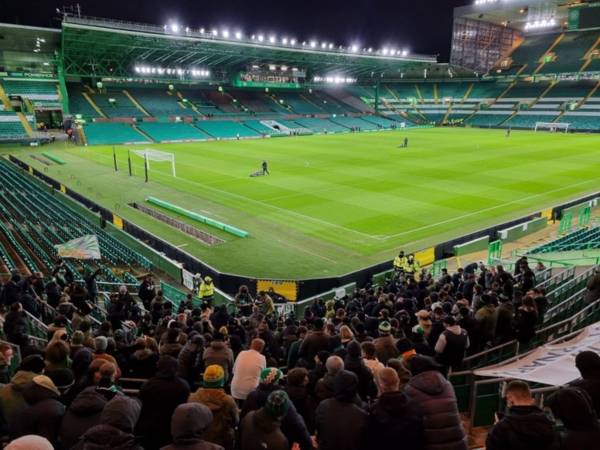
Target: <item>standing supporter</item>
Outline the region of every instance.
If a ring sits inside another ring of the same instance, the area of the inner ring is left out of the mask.
[[[239,412],[236,404],[233,398],[225,393],[224,389],[225,383],[225,377],[223,369],[220,365],[212,365],[205,368],[203,376],[203,386],[189,396],[188,402],[196,402],[205,405],[212,413],[213,419],[204,432],[203,437],[208,441],[220,445],[226,450],[233,450],[235,435],[235,430],[239,422]]]
[[[146,450],[156,449],[171,442],[170,427],[172,414],[177,406],[187,401],[190,391],[188,383],[176,376],[177,368],[177,360],[170,356],[162,355],[158,362],[156,375],[145,383],[140,389],[139,396],[142,403],[142,409],[137,427],[138,433],[143,436],[143,445]]]
[[[365,365],[369,368],[375,379],[376,379],[378,374],[385,366],[377,359],[376,354],[376,350],[375,346],[372,342],[366,341],[361,344],[362,359]],[[390,361],[388,358],[388,363]]]
[[[315,364],[314,359],[319,351],[331,351],[331,341],[329,336],[324,333],[324,320],[318,317],[313,324],[313,331],[309,332],[302,342],[300,346],[298,354],[299,358],[303,358],[311,369]]]
[[[108,344],[108,339],[104,336],[99,336],[94,339],[94,348],[95,350],[93,356],[94,360],[98,359],[106,361],[114,364],[117,369],[117,378],[121,378],[121,371],[117,362],[115,358],[107,352]]]
[[[383,364],[385,365],[390,358],[395,358],[399,356],[399,354],[395,344],[395,340],[391,334],[391,326],[389,321],[382,321],[378,327],[379,337],[374,342],[375,350],[377,359]]]
[[[344,369],[347,371],[353,372],[357,377],[359,381],[358,386],[358,393],[361,399],[365,402],[369,401],[369,399],[375,398],[377,393],[377,388],[375,383],[373,374],[369,368],[365,364],[361,356],[361,349],[360,344],[356,341],[352,341],[348,346],[348,351],[344,363]]]
[[[223,326],[219,332],[214,333],[213,338],[208,347],[204,351],[202,358],[205,367],[216,364],[221,366],[224,370],[226,383],[229,381],[232,371],[234,363],[234,358],[232,350],[228,346],[226,341],[227,339],[226,335],[222,334],[221,331],[227,332],[226,328]]]
[[[498,421],[487,435],[486,450],[549,450],[556,441],[552,423],[540,408],[536,406],[529,387],[524,381],[511,381],[506,388],[506,401],[508,408],[506,415],[502,417],[497,417]]]
[[[213,416],[210,410],[206,406],[199,404],[184,404],[178,406],[173,415],[171,425],[171,433],[173,437],[173,443],[160,449],[163,450],[223,450],[223,447],[211,442],[206,438],[205,433],[213,420]]]
[[[589,395],[597,415],[600,415],[600,356],[596,353],[592,351],[583,351],[578,354],[575,359],[575,364],[581,375],[581,378],[570,384],[584,391]]]
[[[334,397],[324,400],[317,408],[315,416],[316,431],[319,450],[361,450],[367,443],[369,419],[368,413],[355,403],[358,386],[358,378],[354,373],[343,370],[334,378]]]
[[[420,406],[424,417],[424,428],[425,450],[468,450],[467,438],[463,428],[458,410],[457,403],[453,387],[442,375],[439,371],[439,367],[434,360],[428,357],[417,355],[410,359],[409,366],[412,376],[405,389],[406,394]]]
[[[536,332],[536,327],[538,320],[538,315],[534,300],[530,297],[524,297],[522,306],[517,309],[516,314],[515,322],[516,336],[520,344],[524,346],[528,344],[533,338]]]
[[[265,356],[261,354],[263,352],[265,344],[262,339],[253,339],[249,350],[243,351],[239,354],[235,361],[233,369],[233,377],[231,385],[231,391],[233,398],[240,401],[244,401],[250,392],[254,390],[259,384],[261,371],[266,368],[266,361]]]
[[[457,370],[463,362],[467,348],[469,347],[469,338],[466,331],[459,326],[453,316],[447,316],[444,320],[445,331],[439,337],[435,346],[436,358],[443,368],[446,374],[450,368]]]
[[[304,368],[294,368],[288,372],[286,379],[286,385],[285,389],[296,410],[302,417],[310,434],[314,433],[314,415],[316,407],[308,389],[309,379],[309,372]]]
[[[196,332],[194,331],[190,333],[188,340],[182,349],[178,356],[178,370],[177,375],[188,382],[191,387],[197,382],[201,371],[201,364],[200,359],[204,349],[204,338]],[[204,367],[207,367],[206,363]]]
[[[422,414],[417,403],[400,390],[400,379],[396,371],[391,368],[383,368],[377,380],[380,396],[370,409],[369,435],[372,439],[370,447],[380,450],[395,450],[400,442],[404,449],[419,450],[424,449],[423,424]]]
[[[240,446],[241,450],[289,450],[290,446],[288,440],[280,428],[281,420],[287,412],[291,403],[287,395],[284,391],[275,391],[270,394],[264,407],[259,410],[250,412],[243,420],[240,427]]]
[[[215,289],[212,278],[209,276],[205,276],[202,281],[199,287],[199,291],[198,295],[202,302],[210,306],[213,302],[214,298]]]
[[[315,396],[318,403],[334,396],[334,380],[339,373],[344,370],[344,362],[339,356],[331,356],[327,358],[325,365],[326,373],[323,377],[318,379],[315,388]]]

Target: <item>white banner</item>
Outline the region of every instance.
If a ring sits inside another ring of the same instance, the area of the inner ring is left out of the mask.
[[[588,350],[600,353],[600,323],[586,327],[582,332],[572,339],[563,343],[552,345],[546,345],[538,348],[522,359],[506,364],[500,364],[476,370],[474,375],[500,378],[508,378],[540,383],[555,386],[561,386],[579,378],[580,374],[575,365],[575,358],[580,352]]]
[[[188,289],[192,291],[194,290],[194,274],[182,268],[182,284]]]

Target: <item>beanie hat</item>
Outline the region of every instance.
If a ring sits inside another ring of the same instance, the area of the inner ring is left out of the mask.
[[[34,355],[29,355],[22,359],[19,370],[32,372],[40,374],[44,371],[45,367],[45,363],[43,358],[41,355],[33,354]]]
[[[26,435],[14,440],[7,445],[4,449],[13,450],[53,450],[54,448],[50,442],[45,438],[40,436],[34,435]]]
[[[224,372],[223,368],[219,365],[210,365],[205,369],[203,377],[203,386],[207,388],[214,388],[223,387],[225,382],[224,377]]]
[[[391,325],[390,322],[386,321],[382,321],[379,325],[379,329],[378,327],[380,333],[390,333],[391,329]]]
[[[99,336],[94,339],[94,347],[97,353],[98,352],[105,352],[108,346],[108,341],[106,337],[104,336]]]
[[[36,375],[32,380],[34,384],[44,388],[53,392],[57,395],[60,395],[60,392],[52,380],[48,377],[44,375]]]
[[[290,405],[290,401],[288,396],[286,392],[282,390],[278,390],[273,392],[268,396],[264,409],[267,414],[275,418],[284,416],[287,412]]]
[[[276,368],[270,367],[262,370],[260,375],[260,379],[261,383],[268,384],[275,384],[282,378],[282,371]]]

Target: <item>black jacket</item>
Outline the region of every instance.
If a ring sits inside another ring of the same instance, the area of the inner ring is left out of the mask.
[[[415,401],[407,397],[403,392],[397,391],[382,394],[372,407],[370,412],[369,435],[371,447],[380,450],[396,450],[401,442],[401,448],[413,450],[422,450],[424,446],[424,434],[422,413]]]
[[[75,445],[79,439],[87,430],[100,423],[101,414],[107,402],[106,398],[96,391],[96,387],[90,387],[83,390],[73,401],[66,412],[61,425],[60,434],[61,441],[64,447],[69,449]]]
[[[543,412],[536,406],[514,406],[509,409],[507,415],[495,425],[488,434],[486,445],[486,450],[547,450],[552,448],[556,440],[553,424]]]

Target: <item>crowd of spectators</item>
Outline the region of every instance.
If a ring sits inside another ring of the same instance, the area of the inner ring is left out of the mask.
[[[520,259],[513,274],[501,268],[474,264],[451,274],[444,270],[436,280],[425,270],[399,266],[391,278],[379,287],[366,286],[352,295],[313,303],[301,317],[277,315],[272,293],[253,294],[243,285],[236,297],[237,312],[213,304],[212,292],[205,286],[201,302],[190,296],[177,309],[157,289],[151,276],[144,278],[135,296],[123,287],[111,295],[104,322],[96,325],[89,315],[97,303],[96,273],[85,273],[85,286],[74,282],[62,263],[46,282],[38,275],[23,277],[16,273],[1,286],[0,301],[6,311],[3,328],[7,341],[19,348],[22,359],[16,373],[9,372],[14,346],[0,344],[0,433],[12,441],[8,448],[117,449],[287,450],[296,445],[302,450],[360,450],[368,448],[426,450],[466,450],[468,442],[448,373],[461,367],[465,355],[517,338],[524,346],[532,339],[547,307],[543,290],[536,288],[535,273],[544,267],[530,268],[526,259]],[[488,449],[534,449],[559,448],[585,450],[600,437],[596,413],[600,404],[600,357],[594,353],[578,355],[577,364],[583,379],[560,392],[550,404],[555,417],[561,420],[566,431],[556,432],[554,423],[535,405],[527,384],[515,381],[506,388],[507,412],[488,433]],[[28,342],[28,314],[42,318],[44,302],[58,311],[48,327],[48,344],[42,350]],[[124,379],[144,380],[134,392],[122,388]]]

